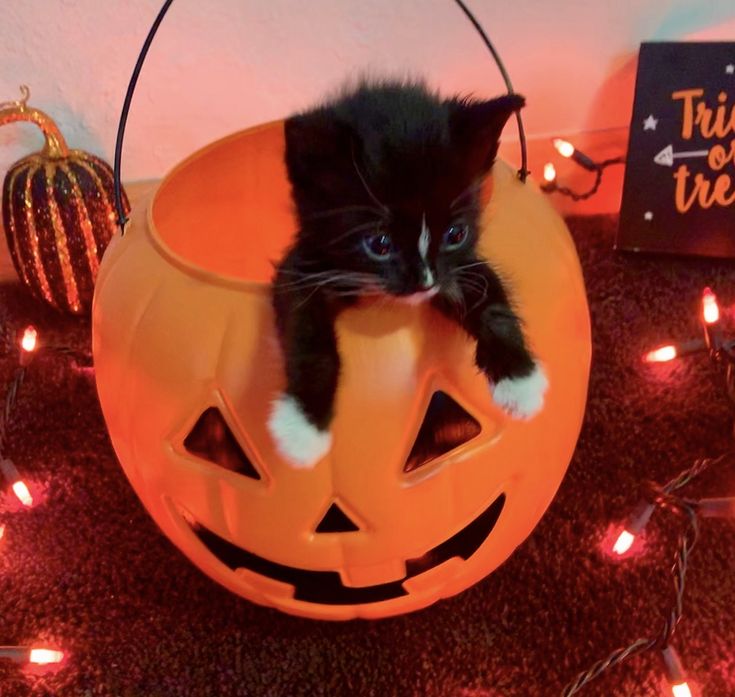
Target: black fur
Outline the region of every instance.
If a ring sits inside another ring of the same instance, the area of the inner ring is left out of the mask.
[[[340,369],[333,324],[338,311],[369,293],[405,297],[424,290],[432,279],[439,293],[431,299],[437,308],[460,323],[477,341],[476,365],[492,380],[529,375],[535,365],[499,278],[476,251],[480,185],[496,157],[500,134],[509,116],[524,105],[523,97],[510,95],[487,101],[460,98],[442,99],[419,83],[365,83],[319,107],[286,120],[286,162],[300,227],[294,244],[276,268],[273,299],[279,335],[285,355],[288,394],[296,398],[310,421],[322,431],[329,426]],[[424,259],[418,243],[424,221],[432,236]],[[446,249],[445,231],[451,241],[466,235],[466,240],[458,249]],[[385,249],[385,235],[390,235],[389,258],[374,256]]]

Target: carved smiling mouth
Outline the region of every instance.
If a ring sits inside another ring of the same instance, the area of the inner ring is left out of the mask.
[[[505,494],[501,494],[477,517],[460,531],[419,557],[406,561],[406,576],[401,580],[365,587],[345,587],[338,572],[307,570],[276,563],[239,547],[219,536],[199,523],[191,521],[189,516],[183,516],[190,528],[211,553],[232,570],[244,568],[274,580],[292,585],[295,589],[294,598],[301,601],[331,605],[344,605],[363,604],[388,600],[407,595],[403,582],[427,571],[454,557],[468,560],[482,545],[494,528],[505,504]]]

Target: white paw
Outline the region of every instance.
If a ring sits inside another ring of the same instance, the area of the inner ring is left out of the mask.
[[[297,468],[312,468],[329,450],[331,446],[331,434],[327,431],[321,431],[308,420],[296,399],[289,395],[283,393],[274,403],[268,423],[269,430],[275,442],[278,452]]]
[[[548,387],[548,380],[541,365],[537,362],[535,368],[530,375],[520,378],[503,378],[495,386],[493,392],[493,400],[512,417],[522,419],[528,419],[535,415],[543,406],[545,393]]]

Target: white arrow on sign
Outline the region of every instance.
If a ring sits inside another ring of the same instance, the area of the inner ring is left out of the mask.
[[[706,157],[710,151],[706,150],[686,151],[675,153],[672,145],[668,145],[655,156],[654,159],[655,164],[672,167],[675,159],[705,157]]]

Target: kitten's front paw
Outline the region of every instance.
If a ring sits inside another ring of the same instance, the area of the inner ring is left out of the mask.
[[[311,468],[331,449],[331,435],[329,431],[321,431],[308,420],[299,403],[293,396],[284,393],[274,403],[268,423],[269,430],[275,442],[278,452],[296,468]]]
[[[503,378],[495,386],[493,392],[493,401],[512,417],[522,419],[528,419],[535,415],[543,406],[545,393],[548,387],[548,380],[541,364],[536,363],[533,372],[526,376],[519,378]]]

